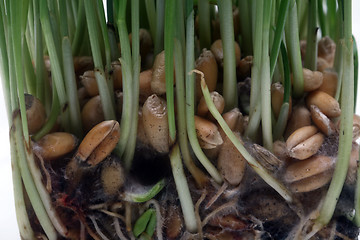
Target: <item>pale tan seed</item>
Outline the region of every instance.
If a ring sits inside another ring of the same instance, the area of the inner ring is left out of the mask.
[[[81,110],[84,106],[89,100],[90,99],[88,94],[85,88],[83,87],[79,87],[77,93],[78,93],[78,97]]]
[[[322,133],[318,133],[314,135],[303,141],[297,145],[290,149],[289,154],[290,157],[302,160],[306,159],[317,153],[321,146],[324,141],[324,136]]]
[[[165,69],[165,51],[162,51],[156,56],[154,61],[152,77],[151,86],[152,92],[158,95],[162,95],[166,92],[166,88]],[[175,76],[174,78],[174,84],[175,82]]]
[[[153,72],[152,69],[147,70],[143,71],[140,73],[139,82],[139,102],[144,103],[148,97],[152,94],[151,86],[152,72]]]
[[[330,37],[326,36],[319,40],[318,45],[318,56],[325,59],[329,64],[331,68],[333,65],[335,56],[336,46],[335,42],[330,38]]]
[[[215,120],[209,110],[204,97],[202,97],[199,102],[197,109],[197,115],[203,117],[204,117],[210,120]],[[210,93],[210,96],[216,108],[219,112],[221,114],[222,114],[225,106],[225,101],[222,95],[215,91]]]
[[[91,165],[94,166],[106,158],[112,152],[120,138],[120,127],[118,122],[114,120],[107,120],[109,121],[104,121],[98,124],[88,132],[79,146],[77,153],[75,154],[73,158],[79,161],[86,162]]]
[[[319,108],[314,105],[312,105],[311,104],[310,109],[312,120],[314,123],[320,130],[323,133],[327,136],[329,136],[335,133],[335,126],[333,122],[324,114],[321,112]]]
[[[360,136],[360,116],[356,114],[354,114],[353,117],[353,141],[356,141]]]
[[[253,56],[247,56],[239,61],[238,71],[241,78],[244,79],[247,77],[250,77],[251,73],[251,68],[253,64]]]
[[[46,114],[45,109],[43,105],[39,99],[29,94],[25,94],[26,115],[28,127],[29,134],[34,134],[38,132],[46,122]]]
[[[235,108],[223,114],[222,116],[225,121],[231,130],[235,132],[240,132],[238,133],[242,134],[245,128],[244,127],[244,118],[242,114],[238,108]],[[220,132],[222,136],[226,136],[221,128]]]
[[[223,63],[224,59],[223,52],[222,41],[221,39],[217,39],[219,40],[214,41],[212,45],[211,46],[211,50],[214,55],[217,62],[219,66],[223,67]],[[236,66],[239,66],[241,57],[241,53],[239,44],[235,41],[234,40],[235,52],[235,56]]]
[[[282,84],[278,82],[275,83],[271,85],[271,101],[272,109],[276,118],[278,118],[283,104],[284,94],[284,88]],[[291,115],[292,109],[292,101],[290,96],[289,101],[289,110],[288,117],[292,116]]]
[[[317,155],[303,161],[299,161],[295,162],[288,166],[285,172],[284,176],[284,180],[289,183],[292,183],[298,181],[303,180],[310,177],[318,175],[318,174],[326,172],[330,170],[334,167],[335,161],[334,159],[328,156],[321,155]]]
[[[300,105],[300,106],[295,107],[291,115],[289,122],[288,122],[286,131],[285,135],[285,139],[287,139],[290,134],[291,134],[298,129],[305,126],[310,126],[311,124],[311,114],[309,110],[304,106]]]
[[[335,71],[329,70],[325,70],[323,73],[323,82],[321,86],[320,86],[318,90],[322,91],[328,94],[333,97],[335,96],[336,92],[338,79],[337,74]]]
[[[124,170],[119,161],[112,161],[110,162],[106,162],[106,163],[102,165],[100,178],[102,186],[104,193],[108,196],[116,196],[119,192],[119,191],[123,186],[125,182],[125,177]]]
[[[143,106],[142,110],[143,124],[146,135],[152,147],[159,152],[164,153],[169,152],[169,132],[168,117],[166,101],[155,94],[153,94],[146,100]]]
[[[84,106],[81,112],[82,122],[83,127],[85,132],[87,132],[91,130],[94,126],[101,122],[105,120],[105,119],[100,96],[96,96],[92,98],[91,98]]]
[[[304,179],[303,180],[291,183],[290,186],[291,191],[298,193],[309,192],[320,188],[324,186],[328,183],[329,183],[332,177],[334,171],[330,170],[325,172],[324,172],[314,176]]]
[[[204,153],[208,158],[209,159],[215,161],[217,158],[219,154],[220,150],[222,146],[223,145],[219,145],[214,148],[207,149],[203,148],[202,149]]]
[[[314,135],[318,132],[318,129],[314,126],[307,126],[300,128],[293,132],[289,137],[286,142],[286,144],[288,151],[289,151],[294,147],[307,139]]]
[[[195,68],[203,73],[204,73],[204,78],[210,92],[215,91],[217,83],[218,75],[218,68],[217,63],[215,57],[211,51],[203,48],[202,52],[198,58],[195,63]],[[198,73],[196,76],[196,100],[200,100],[203,95],[202,92],[200,84],[201,77]]]
[[[153,43],[150,32],[147,29],[141,28],[139,30],[139,39],[140,51],[141,59],[146,59],[147,54],[150,52],[153,47]],[[130,32],[129,37],[129,41],[132,48],[132,35]]]
[[[325,70],[331,69],[331,65],[324,59],[320,57],[318,57],[317,60],[317,71],[322,72],[327,71]]]
[[[341,110],[339,104],[336,100],[336,99],[332,97],[328,94],[324,92],[320,91],[316,90],[318,91],[311,92],[306,98],[306,103],[308,108],[312,105],[316,105],[324,114],[330,118],[339,117],[341,113]]]
[[[218,168],[224,179],[232,185],[238,185],[242,180],[245,173],[246,165],[246,160],[236,148],[230,140],[229,138],[226,138],[222,146],[218,157],[217,164]],[[235,133],[238,139],[241,141],[240,135],[237,133]]]
[[[206,119],[196,116],[194,118],[195,123],[195,127],[197,135],[201,148],[208,149],[212,149],[222,144],[223,144],[223,139],[222,139],[219,131],[217,125],[212,122]]]
[[[46,135],[39,140],[39,141],[35,143],[34,147],[34,151],[37,151],[42,157],[45,161],[51,161],[59,159],[67,154],[68,154],[75,150],[77,143],[77,138],[73,135],[69,133],[63,132],[55,132]]]
[[[323,81],[323,75],[321,72],[317,71],[312,71],[308,69],[304,68],[303,69],[304,87],[304,91],[308,92],[313,91],[317,89],[322,85]]]
[[[116,61],[111,63],[112,71],[112,75],[114,89],[122,89],[122,70],[121,65],[119,61]]]
[[[91,56],[76,56],[73,58],[74,64],[74,68],[76,76],[84,75],[83,74],[83,73],[89,70],[93,70],[94,69],[94,65],[93,60]]]
[[[147,145],[150,145],[150,143],[146,135],[146,134],[143,122],[143,113],[142,106],[139,106],[138,112],[138,116],[137,133],[137,140],[138,140],[143,143]]]
[[[87,94],[92,97],[99,95],[99,91],[95,76],[95,74],[93,70],[89,70],[91,71],[87,71],[80,77],[82,85],[83,85],[86,90]]]

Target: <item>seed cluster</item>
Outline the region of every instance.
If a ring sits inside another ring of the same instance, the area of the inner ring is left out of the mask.
[[[338,228],[340,221],[331,208],[338,203],[337,212],[350,218],[355,208],[355,221],[360,226],[358,169],[360,126],[360,117],[352,113],[352,72],[353,56],[344,47],[350,49],[351,21],[343,14],[349,13],[349,1],[338,1],[325,9],[317,9],[318,0],[300,1],[228,0],[144,1],[108,0],[108,25],[100,0],[51,1],[30,0],[19,6],[23,15],[18,20],[13,13],[17,6],[12,1],[0,2],[0,25],[6,34],[0,40],[2,67],[10,93],[8,97],[11,127],[10,136],[20,231],[22,238],[75,239],[310,239],[329,239],[335,235],[353,237]],[[330,12],[338,20],[337,35],[327,33],[330,23],[321,22],[321,39],[317,38],[317,14],[323,13],[322,21]],[[308,21],[306,41],[301,30]],[[349,202],[349,198],[357,200],[357,205]],[[304,6],[309,8],[307,15]]]

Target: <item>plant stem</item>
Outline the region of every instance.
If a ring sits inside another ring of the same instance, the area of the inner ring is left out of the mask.
[[[95,9],[94,2],[85,4],[85,9],[87,24],[89,32],[90,41],[91,47],[94,63],[95,71],[95,75],[97,83],[99,90],[99,94],[101,98],[102,108],[103,108],[105,120],[115,119],[114,103],[113,96],[110,92],[106,79],[103,65],[99,39],[98,38],[100,35],[97,22],[96,13]],[[105,57],[109,60],[110,54]]]
[[[57,121],[60,111],[60,107],[58,97],[55,88],[52,88],[52,102],[51,111],[46,123],[44,125],[33,137],[34,140],[37,141],[51,131]]]
[[[174,27],[179,27],[175,25],[175,21],[176,1],[168,1],[165,5],[165,42],[164,40],[165,48],[165,68],[166,90],[166,95],[168,116],[170,145],[175,142],[176,135],[175,116],[173,87],[174,89],[174,66],[173,62],[174,34]]]
[[[263,143],[265,148],[272,152],[273,146],[272,126],[271,115],[271,84],[270,67],[269,46],[269,42],[270,22],[271,12],[273,1],[271,0],[266,0],[263,5],[264,11],[264,17],[262,45],[262,49],[261,66],[262,67],[261,74],[261,112],[262,124]]]
[[[172,171],[181,206],[184,218],[185,225],[187,230],[191,232],[195,232],[197,228],[196,219],[195,214],[194,207],[190,193],[188,184],[186,180],[186,177],[184,173],[180,154],[180,150],[178,144],[175,144],[172,149],[170,155],[170,159]]]
[[[282,183],[268,173],[266,169],[260,164],[256,160],[245,148],[240,141],[225,122],[221,115],[216,108],[211,98],[210,93],[205,82],[204,78],[203,73],[199,72],[195,72],[201,74],[201,88],[208,108],[212,115],[216,120],[219,124],[227,136],[253,169],[261,178],[275,190],[288,202],[292,202],[293,199],[291,194]]]
[[[185,92],[184,71],[182,50],[181,45],[178,39],[175,39],[174,46],[175,71],[176,77],[176,86],[177,118],[178,134],[178,138],[180,149],[185,165],[191,174],[194,178],[196,182],[199,187],[204,187],[206,182],[207,182],[207,178],[203,172],[195,165],[192,159],[189,148],[187,135],[186,128],[186,121],[185,98]]]
[[[24,40],[24,33],[21,27],[21,19],[14,13],[18,10],[13,0],[10,5],[10,15],[11,20],[10,23],[12,42],[13,43],[9,45],[13,48],[12,49],[10,54],[13,54],[15,74],[17,90],[18,101],[20,108],[21,116],[24,116],[21,118],[22,124],[23,132],[26,143],[29,143],[29,134],[26,116],[26,111],[24,91],[24,79],[23,64],[22,66],[23,60],[23,56],[22,52]],[[21,7],[20,10],[24,10]],[[24,7],[26,6],[21,6]]]
[[[211,32],[210,23],[211,25],[210,16],[210,5],[208,1],[209,0],[198,0],[198,6],[199,26],[199,31],[200,49],[207,48],[205,49],[210,49],[211,43]]]
[[[121,120],[121,128],[120,139],[118,145],[118,155],[122,156],[125,150],[128,140],[130,134],[130,130],[133,123],[132,117],[133,105],[138,104],[133,102],[132,70],[133,72],[131,53],[127,27],[126,24],[126,10],[127,0],[121,0],[118,7],[117,20],[116,19],[119,34],[121,49],[121,57],[120,61],[122,68],[123,92],[123,104]]]
[[[250,14],[250,7],[248,3],[248,0],[239,0],[238,3],[239,14],[240,22],[241,39],[242,39],[241,43],[241,47],[242,53],[246,56],[252,55],[253,50],[252,29],[251,18],[249,12]]]
[[[20,170],[18,163],[19,159],[17,152],[14,136],[10,135],[11,162],[12,170],[12,176],[14,195],[16,215],[17,222],[20,235],[22,239],[35,239],[34,233],[32,229],[26,209],[26,205],[24,199],[24,193]]]
[[[303,77],[302,63],[301,58],[299,38],[299,32],[297,19],[297,15],[296,4],[295,0],[292,1],[289,7],[290,12],[289,12],[287,21],[285,27],[286,42],[290,63],[291,68],[293,75],[293,93],[294,97],[298,98],[302,96],[304,88]]]
[[[68,37],[64,37],[62,41],[62,50],[64,71],[65,83],[66,90],[68,94],[68,98],[70,115],[70,126],[71,132],[75,134],[78,138],[82,138],[83,134],[83,131],[80,111],[80,107],[78,98],[76,81],[75,74],[73,59],[71,45],[70,41]]]
[[[154,56],[155,56],[161,52],[164,48],[164,28],[165,4],[165,0],[157,0],[156,3],[156,35],[154,43]]]
[[[278,10],[278,14],[276,28],[274,39],[271,49],[270,58],[270,77],[272,78],[273,76],[276,64],[280,50],[281,41],[283,36],[285,25],[289,9],[290,1],[292,0],[281,0],[280,6]]]
[[[25,150],[24,139],[22,133],[22,129],[20,116],[18,112],[13,116],[13,125],[10,131],[10,135],[14,142],[16,146],[16,150],[18,155],[18,163],[25,188],[30,200],[33,209],[48,239],[54,240],[57,239],[57,234],[55,229],[47,212],[44,204],[38,191],[38,185],[34,181],[34,177],[33,172],[30,171],[31,166],[28,164],[35,159],[29,160],[27,155],[28,151]],[[42,185],[41,178],[39,183]],[[35,162],[32,163],[35,165]]]
[[[354,78],[353,55],[352,29],[351,16],[351,1],[343,1],[343,6],[341,6],[344,12],[344,37],[345,37],[343,49],[344,58],[343,73],[343,82],[341,96],[341,109],[342,111],[340,119],[340,132],[338,156],[335,169],[330,186],[320,211],[320,215],[315,222],[314,229],[324,226],[330,221],[333,214],[342,189],[343,187],[348,169],[349,162],[352,145],[353,108],[353,100],[354,94],[353,90],[354,84],[353,80]]]
[[[274,139],[280,139],[284,132],[285,131],[288,118],[288,115],[290,106],[289,104],[291,92],[291,82],[290,71],[289,62],[287,56],[286,48],[283,42],[281,44],[281,59],[283,60],[284,76],[284,91],[283,104],[281,108],[280,113],[278,118],[273,132],[274,134]]]
[[[84,38],[85,32],[87,31],[85,11],[84,4],[84,0],[79,0],[79,5],[76,22],[76,28],[74,37],[72,43],[73,56],[77,56],[80,54],[80,50],[83,42],[85,41]]]
[[[32,95],[37,97],[36,92],[36,79],[34,69],[27,42],[24,38],[23,41],[23,52],[22,50],[23,58],[23,65],[25,76],[25,80],[26,92]]]
[[[358,50],[355,37],[353,35],[352,38],[353,42],[353,46],[354,70],[354,112],[355,114],[357,99],[358,81]]]
[[[263,0],[256,0],[254,4],[256,5],[256,12],[257,12],[255,20],[254,36],[253,41],[254,51],[253,49],[254,55],[253,64],[251,70],[251,86],[250,101],[249,122],[248,126],[246,130],[245,135],[254,140],[260,123],[261,103],[261,97],[260,93],[261,89],[261,61],[262,49],[263,27],[264,22],[263,19]]]
[[[329,32],[328,27],[329,26],[326,21],[326,15],[324,11],[323,0],[317,0],[318,2],[318,10],[319,22],[321,30],[321,36],[324,37],[329,35],[328,32]]]
[[[316,71],[317,67],[317,54],[318,50],[317,37],[318,29],[317,23],[318,1],[319,0],[309,0],[310,3],[308,11],[308,29],[307,36],[306,53],[304,66],[309,69],[313,71]]]
[[[227,111],[237,107],[238,103],[236,73],[235,47],[235,41],[233,28],[232,5],[232,0],[218,0],[218,4],[220,20],[220,27],[223,50],[224,62],[223,68],[224,72],[223,81],[223,94],[225,102],[225,111]]]
[[[336,15],[336,1],[334,0],[326,0],[327,9],[326,22],[328,25],[328,35],[329,35],[331,39],[336,39],[336,32],[337,18],[335,17]]]
[[[220,184],[223,181],[218,171],[212,164],[203,152],[198,141],[195,128],[194,116],[195,102],[195,82],[194,75],[189,73],[195,68],[194,45],[194,11],[188,9],[186,10],[191,12],[187,14],[186,40],[186,59],[185,63],[186,81],[186,120],[187,132],[190,144],[196,156],[200,162],[215,181]],[[190,5],[192,9],[192,0],[188,0],[188,6]]]
[[[43,39],[41,26],[40,22],[39,3],[37,0],[33,1],[34,17],[34,40],[35,46],[34,44],[35,62],[36,86],[36,95],[40,101],[44,104],[45,102],[45,85],[46,75],[44,63],[43,50]]]
[[[157,30],[157,26],[156,21],[157,23],[157,17],[155,9],[155,1],[149,0],[145,0],[146,11],[147,13],[150,30],[151,36],[154,42],[155,41],[157,34],[156,36]]]
[[[62,119],[62,124],[65,130],[69,130],[69,114],[67,108],[68,102],[63,79],[63,75],[61,70],[60,57],[57,52],[53,34],[50,23],[49,13],[47,7],[46,0],[42,0],[40,3],[40,19],[45,38],[45,40],[49,54],[51,63],[51,70],[53,78],[59,99],[60,107],[63,111],[61,115]]]
[[[140,51],[139,28],[139,0],[131,0],[131,12],[132,34],[132,53],[133,75],[133,94],[132,92],[133,100],[133,108],[131,114],[132,114],[131,118],[133,123],[130,130],[129,138],[126,149],[124,154],[125,169],[130,170],[136,146],[137,130],[139,98],[139,86],[140,66],[141,68],[140,60],[141,62],[140,55]]]
[[[6,38],[7,34],[0,34],[0,43],[1,65],[1,73],[2,77],[1,80],[2,84],[5,103],[9,125],[11,125],[11,117],[12,109],[11,111],[10,82],[9,63]],[[3,3],[0,3],[1,8],[0,27],[0,32],[5,33],[7,32],[7,26],[4,21],[5,19],[5,15],[3,11]]]

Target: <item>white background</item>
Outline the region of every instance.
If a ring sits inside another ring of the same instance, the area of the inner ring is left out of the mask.
[[[8,126],[6,112],[2,93],[1,84],[0,85],[0,193],[3,192],[0,196],[0,227],[1,239],[6,239],[13,240],[20,239],[19,237],[15,215],[15,210],[13,197],[12,180],[11,172],[10,153],[9,141]],[[353,32],[358,42],[358,46],[360,49],[360,1],[353,1]],[[360,91],[358,91],[357,113],[360,113]]]

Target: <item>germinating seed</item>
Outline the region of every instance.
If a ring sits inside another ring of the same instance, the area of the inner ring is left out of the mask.
[[[324,114],[330,118],[337,117],[339,117],[341,113],[341,110],[338,102],[332,97],[326,93],[318,90],[317,91],[311,92],[306,98],[306,103],[309,109],[311,105],[316,105]]]
[[[292,112],[292,114],[288,123],[287,126],[285,134],[285,139],[287,139],[293,132],[302,127],[311,125],[311,114],[309,110],[304,106],[302,105],[298,105],[300,106],[296,106]]]
[[[328,62],[329,66],[332,67],[334,63],[335,53],[336,49],[336,45],[335,43],[330,37],[326,36],[325,35],[318,43],[318,56],[324,59]]]
[[[164,153],[169,152],[169,132],[168,117],[166,101],[154,94],[149,96],[143,106],[142,111],[142,116],[144,129],[148,140],[153,148],[159,152]]]
[[[323,71],[323,82],[321,86],[320,86],[318,90],[322,91],[328,94],[333,97],[335,96],[336,92],[337,85],[338,79],[337,74],[335,71],[331,70],[327,70]]]
[[[42,157],[44,160],[49,161],[53,161],[59,159],[67,154],[68,154],[75,150],[75,149],[77,145],[77,138],[73,135],[69,133],[63,132],[55,132],[53,133],[47,134],[34,144],[34,150],[38,152]]]
[[[312,71],[308,69],[304,68],[303,69],[304,87],[304,91],[308,92],[313,91],[317,89],[322,85],[323,81],[323,75],[321,72],[317,71]]]
[[[212,122],[206,119],[202,118],[198,116],[195,116],[194,121],[195,119],[195,126],[196,132],[201,148],[208,149],[212,149],[217,147],[218,146],[223,144],[223,140],[221,136],[218,128],[215,123]]]
[[[234,185],[238,185],[241,181],[245,173],[246,165],[246,161],[245,159],[229,139],[230,138],[225,138],[224,143],[221,148],[217,160],[217,165],[219,170],[223,177],[229,184]],[[236,133],[238,139],[241,141],[240,134]]]
[[[82,124],[85,132],[88,132],[93,127],[97,124],[105,120],[104,114],[101,102],[101,99],[99,95],[96,96],[91,98],[83,107],[81,112]]]
[[[25,94],[26,114],[27,121],[28,125],[29,134],[34,134],[39,131],[44,124],[45,124],[46,118],[46,114],[45,109],[43,105],[40,101],[40,100],[33,96],[29,94]]]
[[[225,101],[221,94],[219,94],[219,93],[215,91],[210,93],[211,98],[217,110],[220,114],[222,114],[225,106]],[[208,118],[206,119],[214,120],[210,112],[209,111],[208,107],[206,104],[204,97],[202,97],[199,102],[197,109],[197,115],[203,117]]]
[[[313,105],[311,105],[310,108],[311,115],[313,123],[319,128],[319,130],[327,136],[329,136],[335,133],[335,126],[333,122],[324,114],[323,114],[317,106]]]
[[[278,4],[269,5],[267,0],[255,8],[254,1],[223,1],[198,0],[193,11],[183,9],[182,1],[155,1],[140,1],[140,9],[137,1],[130,1],[126,8],[108,9],[109,22],[106,26],[100,7],[89,4],[82,10],[78,5],[76,25],[69,1],[48,8],[47,4],[40,4],[41,19],[37,22],[39,14],[25,14],[35,18],[22,29],[12,22],[13,0],[7,10],[11,35],[24,29],[29,49],[17,45],[19,41],[6,41],[2,53],[5,57],[8,49],[24,50],[22,59],[14,52],[12,61],[25,63],[25,89],[41,99],[47,110],[40,103],[39,110],[34,107],[40,101],[26,94],[27,119],[36,165],[32,166],[32,159],[15,159],[20,166],[26,193],[33,201],[39,192],[38,204],[27,203],[28,214],[19,217],[28,217],[35,232],[32,237],[20,236],[24,239],[35,237],[54,239],[130,239],[135,237],[142,239],[304,239],[318,221],[312,217],[312,210],[320,208],[325,196],[326,186],[333,176],[338,149],[343,143],[339,122],[341,112],[348,114],[341,119],[350,119],[352,111],[335,100],[338,85],[336,72],[343,63],[343,76],[352,75],[351,68],[346,62],[335,61],[336,44],[328,37],[317,39],[318,51],[305,53],[310,44],[303,39],[297,47],[298,38],[305,39],[312,30],[303,20],[310,19],[307,11],[302,12],[300,8],[318,1],[289,6],[300,14],[298,20],[293,12],[287,12],[284,31],[280,33],[288,41],[268,42],[280,24]],[[22,82],[13,81],[19,74],[15,63],[15,74],[4,83],[10,83],[10,109],[15,109],[10,134],[18,154],[22,153],[18,107],[25,107],[16,98]],[[353,143],[346,184],[340,186],[347,195],[353,195],[358,166],[360,126],[360,117],[354,115],[353,120]],[[57,117],[56,130],[63,131],[71,119],[81,118],[83,129],[78,134],[81,142],[78,147],[76,136],[64,132],[49,133],[39,140],[37,135],[48,128]],[[229,30],[234,32],[235,58],[236,75],[229,78],[222,42],[229,35]],[[69,36],[74,57],[77,97],[67,81],[66,42]],[[185,76],[166,86],[165,73],[165,57],[172,48],[174,55],[174,72],[180,69]],[[331,218],[327,231],[312,237],[319,239],[342,238],[342,217]],[[289,105],[284,105],[284,75],[288,61],[292,77]],[[43,85],[37,85],[41,67],[37,56],[45,52],[52,56],[43,58],[49,79]],[[50,16],[53,10],[69,20],[70,25],[64,32]],[[122,90],[122,69],[128,66],[134,82]],[[225,122],[211,114],[204,98],[206,91]],[[169,106],[171,94],[166,93],[167,87],[179,88],[178,83],[185,86],[184,94],[177,88],[174,106]],[[339,18],[336,31],[348,34],[348,18]],[[331,5],[321,6],[315,13],[322,17],[321,12],[325,10],[326,20],[333,19]],[[275,68],[272,85],[256,84],[266,78],[270,66]],[[80,117],[66,109],[77,98],[81,107]],[[267,114],[261,100],[265,92],[270,95],[271,112]],[[301,67],[309,65],[307,56],[318,54],[314,71]],[[349,13],[348,1],[343,1],[343,6],[335,6],[335,12],[343,15]],[[228,126],[240,144],[236,148],[224,131]],[[352,209],[352,204],[345,204],[343,194],[335,212],[342,214],[342,205]],[[199,74],[189,76],[189,72],[195,69],[204,74],[205,84],[201,86]],[[325,20],[326,29],[320,29],[322,34],[337,35]],[[105,82],[98,82],[94,73],[98,70],[105,73]],[[283,106],[289,106],[288,120],[279,116]],[[39,33],[46,37],[41,50],[41,42],[31,39]],[[169,140],[169,126],[175,126],[175,139]],[[225,96],[229,85],[238,92],[233,96]],[[152,213],[146,221],[136,221],[145,212]],[[269,59],[274,52],[280,46],[282,51],[276,59]],[[53,39],[58,48],[55,55],[48,39]],[[99,87],[110,90],[108,95],[99,96]],[[349,91],[347,81],[351,78],[345,77],[341,89]],[[58,45],[57,30],[66,35]],[[29,180],[35,180],[35,193],[28,186]],[[14,71],[2,62],[4,73]],[[236,99],[240,103],[229,106],[227,101]],[[120,125],[125,132],[138,135],[120,135]],[[344,41],[344,47],[351,43],[349,34]],[[241,59],[240,43],[247,56]],[[62,88],[60,73],[50,70],[60,70],[65,89]],[[4,29],[5,39],[9,39],[9,30]],[[297,82],[298,74],[302,75],[304,82]],[[56,99],[58,93],[59,107],[50,98]],[[174,107],[175,118],[167,108]],[[34,13],[38,11],[36,4],[31,4]],[[95,22],[91,18],[92,9],[96,15]],[[40,191],[45,182],[48,191]],[[52,31],[46,29],[49,19]],[[345,238],[354,239],[352,235],[347,233]],[[109,35],[100,37],[105,29]],[[28,164],[31,172],[24,174]],[[56,232],[64,224],[65,230]],[[343,57],[352,51],[343,51]],[[31,32],[40,27],[43,31]],[[272,146],[271,151],[262,146]],[[231,110],[224,113],[224,106]],[[309,32],[303,32],[303,24]],[[139,32],[139,43],[135,38]],[[233,23],[234,28],[226,28]]]

